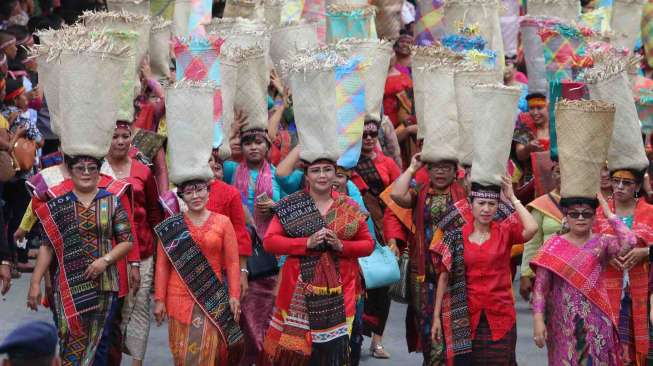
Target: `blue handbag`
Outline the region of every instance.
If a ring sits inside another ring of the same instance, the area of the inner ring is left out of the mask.
[[[359,258],[359,263],[365,282],[366,289],[373,289],[388,286],[400,280],[400,272],[397,259],[391,249],[387,246],[382,246],[376,241],[374,250],[370,256]]]

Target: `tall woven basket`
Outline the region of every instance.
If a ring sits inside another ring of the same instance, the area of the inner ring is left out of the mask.
[[[629,63],[635,62],[639,59],[618,58],[611,55],[603,55],[604,59],[602,63],[598,60],[594,67],[586,72],[586,83],[592,100],[599,100],[614,104],[616,109],[614,119],[614,128],[608,154],[608,168],[612,170],[625,168],[643,170],[650,165],[644,149],[641,136],[640,121],[631,88],[628,81],[627,68]]]
[[[473,87],[473,95],[477,103],[472,104],[474,129],[474,148],[471,177],[471,181],[486,185],[500,185],[502,181],[502,176],[506,174],[506,168],[509,157],[517,108],[521,92],[519,87],[507,87],[500,84],[481,84]]]
[[[480,102],[474,98],[473,87],[478,84],[494,84],[500,82],[500,75],[497,71],[489,70],[481,70],[462,68],[456,71],[454,82],[459,126],[460,151],[459,158],[459,162],[465,166],[471,166],[473,160],[474,144],[474,115],[472,110],[472,106]]]
[[[548,83],[546,75],[546,70],[543,46],[539,33],[541,19],[528,16],[521,19],[520,23],[520,27],[524,57],[528,74],[528,88],[529,92],[536,92],[548,94]]]
[[[106,0],[107,9],[110,11],[114,11],[118,12],[122,10],[129,13],[137,15],[150,16],[150,0]]]
[[[570,21],[576,21],[580,16],[581,10],[580,5],[580,1],[576,0],[528,0],[527,5],[527,14],[531,16],[538,16],[555,17]]]
[[[376,25],[377,36],[381,39],[398,39],[402,24],[401,14],[403,2],[402,0],[373,0],[372,2],[377,8],[377,12],[375,21]]]
[[[223,136],[227,137],[231,135],[231,129],[234,119],[235,100],[237,85],[239,58],[235,55],[228,52],[222,52],[220,55],[220,67],[222,107],[223,111],[222,118],[222,126]],[[224,160],[231,155],[229,141],[224,140],[219,147],[219,151],[220,157]]]
[[[611,28],[615,35],[612,42],[617,48],[626,48],[632,51],[635,47],[635,43],[640,33],[641,22],[643,11],[643,7],[647,0],[613,0],[612,14],[611,19]]]
[[[227,0],[226,3],[223,14],[223,18],[236,18],[238,17],[250,19],[264,19],[264,8],[262,0]]]
[[[576,197],[595,198],[600,186],[600,171],[605,163],[614,125],[615,105],[599,101],[574,101],[562,100],[556,104],[556,127],[559,159],[561,174],[561,197]]]
[[[172,22],[163,20],[163,18],[157,18],[156,23],[152,25],[149,45],[150,65],[152,72],[157,79],[167,79],[170,75],[171,46],[172,30]]]
[[[272,62],[277,70],[281,71],[281,59],[291,60],[298,50],[318,47],[317,23],[303,22],[301,23],[284,26],[272,29],[270,33],[271,37],[269,54]],[[286,84],[289,82],[286,78]]]
[[[169,172],[171,182],[177,185],[190,180],[201,179],[208,180],[213,176],[208,164],[211,154],[213,138],[213,102],[214,90],[209,84],[192,82],[179,82],[166,89],[166,111],[168,132]]]
[[[254,47],[242,48],[243,54],[240,58],[238,69],[234,107],[238,110],[242,111],[247,117],[247,124],[244,130],[259,129],[267,130],[267,123],[268,119],[267,110],[267,89],[269,82],[269,71],[266,61],[263,47],[259,46],[252,46]]]

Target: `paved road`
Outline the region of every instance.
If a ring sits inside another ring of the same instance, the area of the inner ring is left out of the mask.
[[[386,348],[392,355],[392,360],[377,360],[369,356],[369,352],[364,351],[369,347],[369,339],[366,339],[361,365],[390,366],[394,365],[411,366],[421,366],[421,356],[417,354],[407,354],[404,336],[404,327],[405,305],[393,303],[384,341]],[[21,279],[14,280],[10,293],[5,298],[0,300],[0,339],[4,339],[8,332],[22,322],[35,319],[51,321],[49,310],[41,309],[37,312],[31,312],[25,306],[25,302],[29,280],[29,276],[23,275]],[[526,303],[519,299],[517,304],[518,326],[517,358],[520,365],[535,366],[546,365],[546,354],[544,350],[537,349],[532,342],[531,314]],[[167,335],[167,328],[152,325],[145,365],[172,365],[171,357],[168,350]],[[129,360],[123,360],[122,365],[130,365]]]

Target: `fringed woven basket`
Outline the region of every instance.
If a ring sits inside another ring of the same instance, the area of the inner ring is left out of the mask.
[[[234,100],[234,108],[243,112],[247,117],[247,124],[244,130],[259,129],[267,130],[267,122],[268,118],[267,109],[267,89],[269,82],[269,70],[267,66],[263,48],[260,44],[255,46],[226,48],[224,52],[233,54],[230,58],[239,60],[238,65],[236,88]]]
[[[116,11],[114,12],[124,11],[132,14],[146,16],[150,15],[150,0],[106,0],[107,9],[110,11]]]
[[[222,104],[222,132],[224,137],[223,142],[219,147],[219,156],[225,160],[232,155],[229,142],[225,139],[231,136],[231,131],[234,120],[236,90],[237,90],[238,67],[240,60],[237,53],[223,52],[220,55],[221,98]]]
[[[614,123],[615,105],[599,101],[574,101],[562,100],[556,104],[556,126],[558,150],[561,175],[561,197],[575,197],[596,198],[600,185],[600,171],[606,160]]]
[[[641,136],[640,121],[627,75],[627,70],[631,64],[639,64],[639,57],[618,57],[607,53],[592,55],[596,65],[587,71],[585,75],[587,86],[592,100],[599,100],[614,104],[616,109],[614,119],[614,128],[608,154],[608,167],[611,171],[625,168],[643,170],[649,166]]]
[[[238,17],[250,19],[264,19],[264,6],[262,0],[227,0],[223,15],[224,18],[236,18]]]
[[[636,41],[640,33],[641,22],[643,11],[643,7],[647,0],[613,0],[611,22],[611,28],[614,34],[612,42],[617,48],[626,48],[631,51],[634,49]]]
[[[372,2],[377,8],[377,12],[375,21],[376,25],[377,36],[382,39],[397,39],[403,24],[402,23],[401,15],[403,0],[373,0]]]
[[[478,103],[483,103],[476,99],[473,93],[473,87],[478,84],[494,84],[500,82],[500,75],[497,71],[491,70],[483,70],[479,68],[458,68],[456,72],[454,81],[456,97],[456,102],[458,115],[460,147],[459,162],[465,166],[471,166],[472,164],[474,149],[474,115],[472,110],[472,106]]]
[[[546,67],[542,40],[539,34],[540,27],[538,18],[528,16],[521,19],[520,26],[521,36],[525,62],[529,77],[528,80],[528,89],[531,93],[536,92],[548,94],[548,82],[546,76]]]
[[[580,1],[576,0],[528,0],[527,5],[527,14],[530,16],[538,16],[555,17],[570,21],[577,21],[580,16],[581,10],[580,5]]]
[[[196,179],[207,180],[213,176],[208,164],[212,149],[213,135],[213,98],[215,90],[210,83],[181,81],[166,89],[166,113],[168,133],[169,171],[170,181],[177,186],[187,181]]]
[[[485,185],[500,185],[502,181],[502,176],[506,174],[506,167],[508,162],[513,134],[514,126],[521,90],[517,87],[510,87],[499,84],[482,84],[473,86],[473,95],[476,102],[469,107],[473,110],[474,126],[474,148],[471,177],[471,181]]]
[[[163,20],[163,18],[156,18],[151,30],[149,46],[150,65],[153,75],[158,79],[167,79],[170,75],[170,71],[172,27],[172,22]]]
[[[270,34],[271,38],[270,43],[269,55],[274,66],[277,71],[281,71],[281,60],[289,60],[293,58],[299,50],[313,48],[318,46],[317,24],[309,22],[301,22],[296,24],[288,25],[272,29]],[[282,74],[286,86],[290,81]]]
[[[278,26],[281,24],[282,12],[286,0],[264,0],[264,15],[265,23],[271,26]]]

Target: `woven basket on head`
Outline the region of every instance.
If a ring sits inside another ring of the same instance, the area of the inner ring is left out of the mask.
[[[326,60],[318,60],[314,59],[302,63],[297,61],[289,66],[288,71],[291,89],[293,90],[293,109],[298,132],[301,159],[310,163],[320,159],[328,159],[336,162],[340,154],[340,149],[338,145],[337,127],[338,123],[337,116],[335,65]]]
[[[376,7],[369,5],[359,5],[345,4],[347,5],[338,4],[327,6],[326,33],[327,43],[333,43],[340,39],[349,38],[376,39],[377,35],[375,21]]]
[[[127,67],[121,71],[121,75],[122,81],[120,91],[118,120],[132,122],[134,118],[134,99],[136,98],[138,89],[140,89],[140,83],[138,71],[139,66],[136,62],[136,55],[132,52],[123,56],[125,58]],[[103,33],[113,38],[117,45],[128,47],[132,49],[136,49],[138,40],[138,35],[132,31],[112,31],[110,30]]]
[[[619,58],[606,54],[601,61],[595,56],[595,66],[586,73],[586,83],[592,100],[599,100],[614,104],[616,109],[612,137],[608,153],[608,167],[611,171],[626,168],[640,170],[647,168],[649,164],[642,141],[639,118],[631,88],[628,81],[627,70],[629,63],[638,63],[639,58]]]
[[[527,14],[531,16],[540,16],[555,17],[570,21],[576,21],[580,16],[581,10],[580,5],[580,1],[576,0],[528,0],[527,7]]]
[[[235,109],[243,112],[247,117],[247,124],[244,130],[259,129],[267,129],[267,89],[269,82],[269,70],[267,66],[263,51],[263,47],[259,45],[254,45],[256,46],[228,48],[223,51],[226,53],[240,53],[231,57],[239,60],[238,64],[237,77],[235,88],[234,107]],[[223,84],[223,88],[229,87]]]
[[[166,89],[166,113],[168,133],[168,139],[167,143],[169,154],[169,176],[172,183],[178,185],[184,182],[197,179],[207,180],[213,176],[208,164],[211,155],[213,138],[213,103],[214,89],[210,84],[181,81]]]
[[[264,15],[265,23],[271,26],[279,26],[281,23],[282,10],[285,2],[285,0],[264,0]]]
[[[151,70],[154,76],[158,79],[164,79],[170,77],[170,59],[172,28],[172,22],[163,20],[163,18],[157,18],[151,29],[149,46],[150,64]]]
[[[259,19],[248,19],[239,17],[237,18],[213,18],[210,23],[206,25],[206,29],[207,33],[236,32],[252,32],[257,31],[264,32],[268,31],[269,26],[266,23]]]
[[[528,80],[528,88],[529,92],[536,92],[548,94],[548,82],[546,76],[546,72],[543,45],[539,32],[540,28],[539,19],[531,17],[524,17],[520,23],[520,28],[525,62],[529,77]]]
[[[514,127],[514,122],[516,117],[521,90],[517,87],[509,87],[498,84],[480,84],[473,87],[473,98],[478,102],[469,106],[473,109],[474,138],[474,148],[471,177],[471,181],[486,185],[500,185],[502,181],[502,176],[506,174],[506,167],[509,157]]]
[[[402,24],[401,13],[403,2],[402,0],[373,0],[371,3],[377,7],[377,12],[375,21],[376,23],[376,29],[378,37],[382,39],[398,39]]]
[[[555,117],[558,149],[561,177],[561,197],[576,197],[595,198],[600,186],[600,171],[606,160],[614,123],[615,105],[599,101],[574,101],[562,100],[556,104]]]
[[[473,86],[477,84],[492,84],[500,82],[500,75],[497,71],[487,70],[469,70],[461,69],[456,71],[454,80],[459,127],[459,137],[460,141],[459,158],[460,163],[465,166],[471,166],[473,158],[474,146],[474,117],[472,107],[475,104],[483,104],[483,101],[476,99],[473,94]]]
[[[235,99],[237,87],[238,67],[240,60],[238,52],[222,52],[220,55],[220,74],[222,105],[223,112],[222,115],[222,128],[223,136],[227,137],[231,135],[231,127],[234,121],[235,103]],[[219,147],[219,152],[221,157],[229,157],[231,153],[229,142],[225,140]]]
[[[641,22],[643,9],[646,0],[613,0],[611,23],[611,28],[614,33],[612,43],[618,48],[626,48],[632,51],[635,47],[635,43],[640,33]]]
[[[54,62],[47,62],[47,54],[40,54],[37,58],[39,73],[39,82],[43,87],[43,91],[47,104],[50,120],[50,124],[52,131],[55,135],[60,136],[62,123],[61,116],[61,112],[59,92],[59,83],[58,79],[59,71],[58,67],[60,63]]]
[[[138,37],[134,51],[136,59],[136,64],[139,68],[144,56],[148,53],[149,45],[150,32],[152,25],[152,18],[148,16],[133,15],[123,11],[121,12],[85,12],[80,18],[85,26],[91,29],[102,31],[106,30],[123,31],[132,31],[137,33]]]
[[[192,0],[174,0],[173,25],[173,35],[180,37],[187,37],[189,34],[189,21],[192,9]]]
[[[114,11],[118,12],[122,10],[132,14],[141,15],[145,16],[150,15],[150,0],[106,0],[107,9],[110,11]]]
[[[392,48],[392,44],[388,41],[368,39],[355,39],[351,38],[342,40],[336,45],[345,48],[345,53],[350,57],[361,57],[365,66],[362,73],[363,80],[365,87],[365,120],[381,121],[381,106],[383,97],[385,81],[387,76],[390,60],[393,54]]]
[[[478,27],[480,36],[486,40],[488,48],[496,52],[498,60],[503,60],[504,56],[504,50],[500,22],[500,5],[498,0],[449,0],[445,3],[444,14],[444,23],[448,33],[458,33],[460,25],[473,28]],[[502,61],[496,64],[503,65]]]
[[[284,59],[288,60],[292,59],[298,50],[318,47],[317,23],[301,22],[301,23],[279,27],[272,30],[269,53],[271,60],[274,65],[276,70],[281,71],[281,60]],[[284,77],[285,84],[288,85],[288,80]]]
[[[264,19],[264,6],[262,0],[227,0],[226,3],[223,14],[223,18],[234,18],[238,17],[250,19]]]

